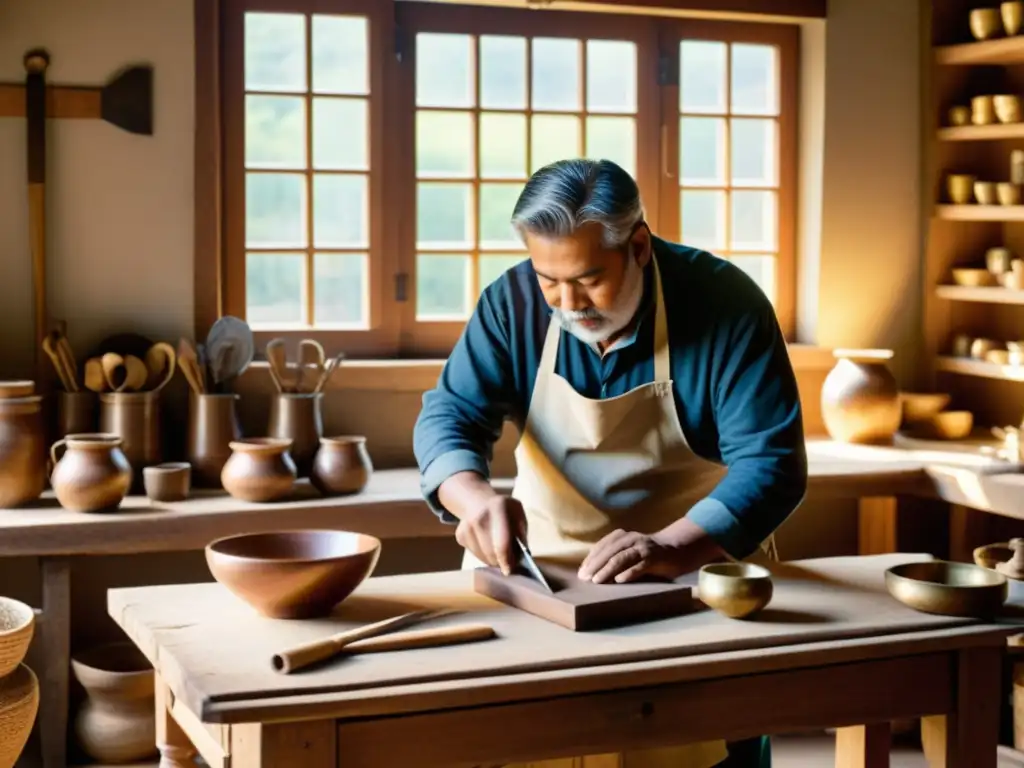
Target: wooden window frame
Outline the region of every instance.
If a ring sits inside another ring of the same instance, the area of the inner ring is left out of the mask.
[[[791,342],[795,331],[797,158],[799,26],[788,24],[654,17],[645,15],[548,11],[377,0],[195,0],[196,64],[195,200],[195,334],[201,339],[217,318],[230,313],[244,318],[245,253],[244,240],[244,87],[241,49],[244,11],[362,14],[370,19],[370,295],[370,330],[260,330],[255,333],[258,357],[271,338],[283,337],[293,349],[300,338],[318,338],[329,355],[344,352],[351,359],[415,359],[447,357],[465,322],[415,322],[415,148],[414,49],[408,38],[417,31],[512,34],[626,39],[637,41],[637,177],[653,232],[678,233],[678,203],[666,205],[666,186],[679,185],[672,164],[678,169],[678,120],[674,118],[679,91],[665,71],[678,72],[678,39],[703,37],[726,42],[763,42],[780,47],[779,188],[778,261],[776,271],[777,314],[786,337]],[[398,302],[395,292],[403,285],[407,299]]]

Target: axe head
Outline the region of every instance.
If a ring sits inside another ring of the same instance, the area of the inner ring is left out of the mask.
[[[102,119],[133,134],[153,135],[153,68],[149,66],[133,66],[123,70],[101,89],[101,115]]]

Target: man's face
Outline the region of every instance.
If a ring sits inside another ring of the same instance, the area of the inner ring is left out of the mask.
[[[628,251],[608,249],[602,243],[602,228],[597,224],[586,224],[570,237],[548,238],[527,233],[526,245],[544,297],[555,312],[555,318],[570,332],[587,343],[600,343],[608,341],[630,323],[640,303],[643,284],[642,269],[650,257],[650,237],[646,227],[639,227],[630,242]]]

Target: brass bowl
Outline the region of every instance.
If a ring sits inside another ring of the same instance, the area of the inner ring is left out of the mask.
[[[992,273],[986,269],[980,268],[956,268],[952,269],[952,279],[957,285],[973,287],[990,286],[995,284],[996,280]]]
[[[947,193],[951,202],[955,204],[967,204],[971,202],[973,195],[973,188],[976,180],[976,176],[969,174],[949,174],[946,179]]]
[[[1007,562],[1013,557],[1013,551],[1008,542],[1002,542],[993,544],[983,545],[974,549],[972,554],[975,564],[983,568],[995,569],[997,564]]]
[[[890,595],[903,604],[925,613],[960,617],[987,618],[994,616],[1001,608],[1008,596],[1008,582],[1005,576],[993,570],[971,564],[938,560],[922,562],[906,563],[885,570],[885,584]]]
[[[978,8],[971,11],[969,15],[969,26],[974,37],[978,40],[985,40],[995,37],[1004,31],[1002,16],[998,8]]]
[[[769,571],[763,567],[749,563],[733,562],[704,565],[700,570],[698,578],[699,599],[711,608],[728,617],[737,619],[750,617],[765,607],[771,600],[773,593],[773,585]]]
[[[373,536],[336,530],[295,530],[237,535],[210,542],[205,551],[208,567],[216,580],[262,615],[279,619],[305,619],[325,617],[354,591],[375,569],[381,551],[381,541]]]

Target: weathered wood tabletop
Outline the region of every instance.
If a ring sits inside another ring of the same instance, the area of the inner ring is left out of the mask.
[[[956,737],[947,737],[951,766],[963,766],[967,748],[991,751],[992,759],[971,757],[972,768],[995,765],[1000,657],[1016,618],[999,625],[915,612],[893,600],[884,589],[884,569],[894,564],[929,556],[904,554],[815,560],[774,565],[775,597],[757,620],[732,621],[697,604],[694,611],[662,621],[591,633],[576,633],[472,593],[469,571],[371,578],[327,620],[295,622],[264,619],[216,583],[110,590],[108,612],[155,665],[167,714],[163,735],[172,752],[190,748],[172,733],[180,726],[212,766],[233,753],[232,766],[267,765],[267,753],[303,742],[316,743],[315,755],[302,753],[302,764],[385,768],[393,765],[442,766],[552,757],[826,725],[853,726],[903,717],[959,715]],[[458,608],[460,613],[433,621],[438,624],[488,623],[498,638],[476,644],[347,657],[289,676],[273,671],[269,662],[275,651],[417,607]],[[562,702],[564,729],[528,720],[553,716],[544,703]],[[842,731],[852,750],[862,747],[869,730]],[[435,738],[447,728],[464,735],[478,726],[490,737]],[[518,740],[501,736],[503,716],[516,718]],[[577,722],[569,706],[584,705],[597,720]],[[432,746],[410,751],[409,739],[429,732]],[[651,701],[686,720],[650,716]],[[957,670],[972,673],[972,687],[958,689]],[[253,738],[267,747],[256,759],[246,751]],[[289,737],[281,720],[299,723]],[[705,713],[693,719],[696,695]],[[335,754],[334,743],[344,737],[345,749]],[[966,720],[960,708],[975,708]]]

